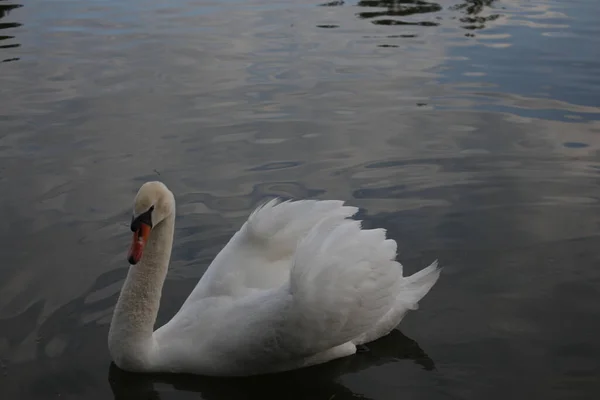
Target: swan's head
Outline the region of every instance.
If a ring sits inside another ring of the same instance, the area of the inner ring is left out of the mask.
[[[144,248],[151,234],[152,228],[157,226],[165,219],[175,212],[175,201],[172,192],[162,183],[158,181],[154,181],[143,184],[135,197],[131,225],[131,229],[133,233],[133,240],[128,255],[128,260],[130,264],[134,265],[139,262],[142,257]]]

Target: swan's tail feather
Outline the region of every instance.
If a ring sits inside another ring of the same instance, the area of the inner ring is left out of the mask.
[[[302,337],[297,337],[293,345],[307,353],[322,351],[347,342],[365,331],[379,320],[394,305],[398,289],[402,282],[402,273],[400,265],[394,261],[396,256],[396,242],[387,238],[383,229],[363,230],[359,221],[347,219],[327,218],[318,223],[300,243],[296,251],[291,272],[289,289],[294,299],[295,315],[303,328]]]
[[[436,261],[428,267],[408,277],[403,278],[397,290],[397,296],[394,305],[382,319],[377,322],[371,329],[353,340],[354,345],[358,345],[375,340],[389,333],[398,325],[409,310],[414,310],[418,308],[418,303],[428,292],[436,282],[439,277],[441,269]]]
[[[399,300],[409,309],[416,310],[418,307],[418,302],[427,294],[437,281],[443,268],[439,267],[438,260],[435,260],[431,265],[419,271],[412,275],[405,278],[401,290]]]

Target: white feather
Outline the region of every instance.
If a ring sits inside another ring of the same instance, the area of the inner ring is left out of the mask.
[[[292,202],[290,201],[282,202],[278,199],[274,199],[255,209],[248,220],[216,257],[211,264],[188,300],[195,301],[201,298],[219,295],[227,295],[235,297],[248,295],[257,289],[266,289],[280,286],[288,280],[293,256],[299,243],[318,222],[325,218],[342,220],[353,215],[359,210],[355,207],[344,206],[343,202],[331,200],[327,201],[305,200]]]

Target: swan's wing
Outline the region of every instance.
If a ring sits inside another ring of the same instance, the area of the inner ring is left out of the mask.
[[[254,291],[279,287],[289,280],[292,258],[299,243],[318,222],[326,218],[340,221],[357,213],[357,208],[344,205],[342,201],[327,201],[307,200],[282,202],[278,199],[274,199],[257,208],[242,227],[216,257],[207,270],[187,301],[191,301],[210,296],[229,296],[238,297],[248,295]]]
[[[369,330],[393,307],[402,284],[402,266],[395,261],[397,246],[395,240],[387,239],[383,229],[361,230],[360,221],[327,219],[315,226],[299,245],[294,257],[288,290],[293,295],[287,323],[280,335],[280,343],[290,351],[296,351],[303,355],[315,354],[353,340]]]
[[[348,354],[365,339],[381,332],[393,318],[384,319],[400,304],[402,310],[414,306],[436,281],[439,273],[435,264],[409,279],[402,278],[402,266],[396,262],[396,242],[386,238],[384,229],[362,230],[359,222],[345,218],[356,210],[344,208],[341,203],[312,202],[280,203],[272,202],[257,210],[217,258],[179,313],[168,323],[155,332],[155,337],[163,354],[178,362],[182,359],[200,373],[205,373],[207,368],[215,374],[243,374],[280,371],[319,359],[330,359],[341,356],[336,349]],[[251,290],[254,276],[265,277],[271,273],[270,268],[282,268],[286,277],[282,285],[262,290]],[[248,293],[243,296],[230,295],[239,292],[242,286]],[[279,267],[276,261],[284,258],[290,263]],[[211,293],[212,297],[193,297]]]

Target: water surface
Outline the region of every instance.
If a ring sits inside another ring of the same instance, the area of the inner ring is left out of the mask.
[[[0,206],[3,211],[0,227],[0,391],[3,399],[240,399],[253,398],[318,399],[595,399],[600,391],[600,350],[599,253],[600,50],[597,0],[558,1],[528,0],[383,0],[318,2],[309,0],[140,1],[2,0],[0,4]],[[239,380],[135,376],[112,368],[105,343],[111,313],[127,268],[128,225],[133,196],[144,180],[162,179],[177,194],[178,214],[175,246],[158,322],[162,324],[174,314],[214,256],[258,203],[269,197],[339,199],[360,207],[365,226],[386,228],[399,245],[399,259],[410,274],[438,258],[446,268],[439,283],[393,333],[352,358],[280,376]]]

